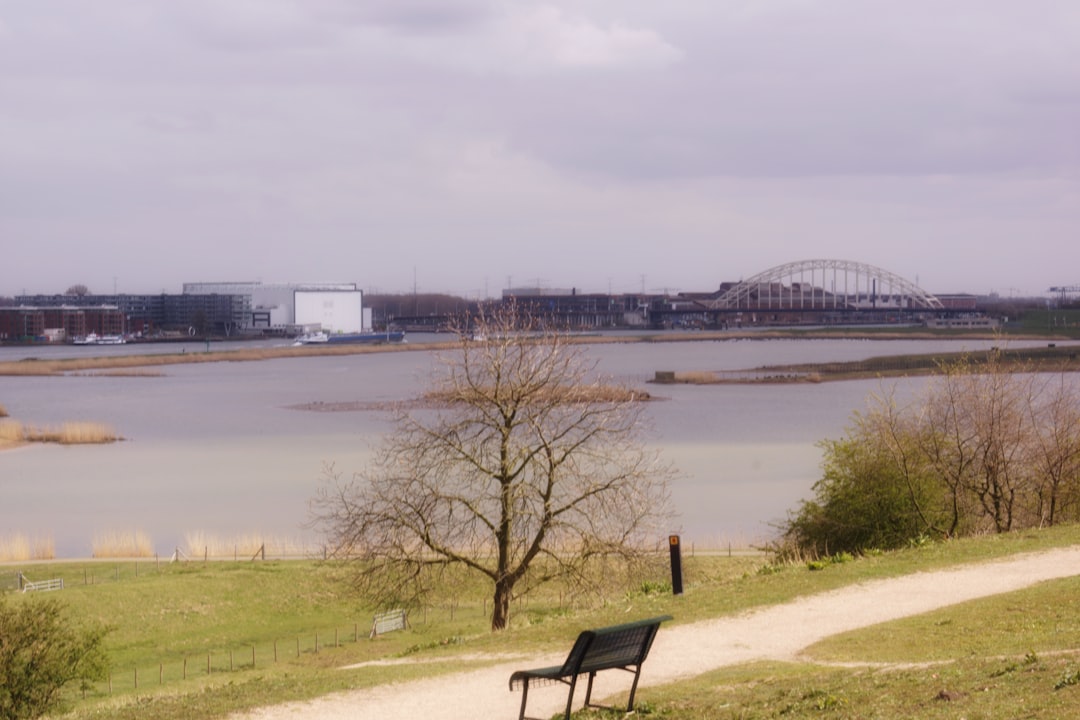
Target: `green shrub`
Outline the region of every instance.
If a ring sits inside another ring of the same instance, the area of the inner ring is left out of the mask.
[[[80,681],[85,689],[89,681],[103,679],[107,672],[107,661],[102,645],[105,628],[74,629],[65,607],[60,601],[52,598],[15,603],[0,597],[0,719],[9,720],[39,717],[59,705],[61,688],[74,681]]]

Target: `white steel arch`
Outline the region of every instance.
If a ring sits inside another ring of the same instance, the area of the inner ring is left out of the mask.
[[[809,310],[890,308],[935,310],[944,309],[939,299],[902,277],[881,268],[861,262],[830,259],[812,259],[793,262],[771,268],[735,285],[711,304],[711,309],[805,309]]]

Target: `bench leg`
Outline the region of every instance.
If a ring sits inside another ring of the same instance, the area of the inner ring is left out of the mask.
[[[640,674],[641,667],[639,664],[634,673],[634,679],[630,690],[627,711],[629,713],[633,711],[634,702],[634,698]]]
[[[565,715],[565,720],[570,720],[573,699],[578,675],[574,675],[571,679],[569,685],[569,692]],[[591,675],[590,677],[590,687],[591,685]]]
[[[523,682],[522,697],[521,706],[519,716],[519,720],[525,720],[525,714],[527,697],[529,684],[527,678]]]
[[[585,707],[589,707],[591,704],[591,692],[593,687],[593,683],[596,673],[594,672],[590,672],[588,678],[587,690],[585,698]]]
[[[634,673],[634,679],[630,690],[627,708],[628,713],[633,712],[635,694],[640,674],[641,667],[639,666],[633,671],[629,671]],[[593,683],[596,673],[592,671],[589,675],[585,700],[585,707],[604,707],[602,706],[593,706],[591,703],[591,692],[593,687]],[[569,720],[569,714],[566,719]]]

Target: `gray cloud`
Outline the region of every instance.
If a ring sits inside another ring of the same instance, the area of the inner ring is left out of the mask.
[[[494,291],[510,276],[592,289],[655,287],[702,289],[805,255],[850,257],[923,278],[933,290],[1045,289],[1080,258],[1075,242],[1080,156],[1080,8],[1067,0],[751,1],[713,3],[587,2],[264,0],[111,0],[90,4],[72,0],[0,1],[0,237],[25,244],[18,261],[0,266],[0,294],[126,277],[131,290],[177,288],[183,281],[243,278],[352,280],[381,289],[411,289],[415,271],[426,290]],[[1025,261],[1005,263],[986,248],[1026,247]]]

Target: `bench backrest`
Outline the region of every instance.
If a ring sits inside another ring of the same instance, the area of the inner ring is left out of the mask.
[[[567,676],[613,668],[642,665],[647,656],[661,622],[672,619],[669,615],[583,632],[578,637],[560,673]]]

